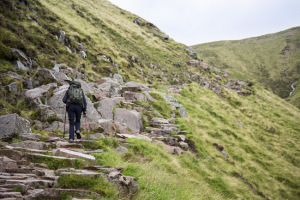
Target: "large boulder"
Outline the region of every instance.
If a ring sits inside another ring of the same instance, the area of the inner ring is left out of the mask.
[[[39,69],[38,70],[38,74],[44,76],[44,78],[53,80],[54,81],[61,82],[68,81],[72,81],[72,79],[66,76],[64,73],[55,71],[54,70],[50,70],[43,68]]]
[[[7,86],[7,91],[10,92],[11,92],[15,95],[19,94],[18,93],[18,82],[14,82],[10,84]]]
[[[115,131],[113,120],[107,119],[100,119],[98,123],[102,126],[100,127],[103,127],[104,131],[103,130],[103,134],[107,134],[114,133]]]
[[[41,97],[45,97],[49,92],[51,90],[57,87],[57,84],[55,83],[49,83],[51,84],[43,85],[42,86],[26,91],[25,96],[25,98],[27,102],[30,106],[35,108],[39,106],[38,105],[42,104],[41,100],[40,99]]]
[[[196,67],[200,66],[200,62],[197,60],[192,60],[188,62],[188,65],[195,67]]]
[[[97,109],[99,113],[100,113],[102,117],[106,119],[110,119],[113,120],[113,109],[117,107],[117,104],[120,104],[120,100],[119,100],[115,98],[106,98],[102,100],[101,100],[99,104]]]
[[[103,79],[105,82],[101,84],[96,86],[99,89],[106,94],[107,97],[111,97],[115,95],[119,94],[119,93],[121,89],[121,88],[118,83],[108,78],[106,79],[103,78]]]
[[[17,163],[16,161],[10,159],[5,156],[1,157],[0,158],[0,172],[5,172],[6,169],[16,169],[18,168]]]
[[[143,126],[141,114],[139,112],[132,110],[132,111],[122,108],[116,108],[115,110],[115,114],[114,118],[115,122],[121,123],[122,124],[126,124],[129,129],[131,129],[131,132],[136,133],[138,133],[143,130]]]
[[[142,90],[148,88],[150,88],[146,85],[142,84],[131,81],[132,82],[127,82],[125,85],[129,87],[136,87],[139,89],[137,90]]]
[[[22,62],[18,61],[16,61],[14,66],[17,70],[21,70],[19,69],[24,70],[30,70],[28,68],[24,66]]]
[[[56,113],[54,109],[50,106],[46,105],[39,104],[41,105],[38,105],[37,112],[38,112],[40,116],[40,120],[42,121],[46,121],[48,118],[52,117],[56,117]]]
[[[10,139],[21,134],[26,133],[32,133],[31,129],[30,128],[30,122],[16,114],[13,114],[9,115],[4,115],[0,116],[0,139]]]
[[[130,92],[126,92],[121,95],[127,100],[138,101],[147,101],[147,97],[143,94],[142,93]]]
[[[113,78],[116,79],[122,86],[124,84],[123,77],[119,74],[114,74]]]

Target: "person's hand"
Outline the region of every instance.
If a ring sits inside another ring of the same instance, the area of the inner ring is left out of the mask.
[[[86,111],[83,111],[83,114],[86,118]]]

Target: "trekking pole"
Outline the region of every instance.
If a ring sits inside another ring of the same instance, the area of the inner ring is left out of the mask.
[[[68,111],[65,111],[65,119],[64,128],[63,139],[66,139],[64,138],[65,134],[65,130],[66,120],[66,112]]]
[[[89,149],[90,151],[90,143],[89,138],[88,129],[86,116],[85,114],[85,118],[86,128],[88,140]]]

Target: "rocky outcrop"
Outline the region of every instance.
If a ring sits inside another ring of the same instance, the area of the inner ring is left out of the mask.
[[[143,130],[143,125],[141,115],[140,113],[136,111],[132,111],[122,108],[116,108],[115,111],[115,115],[114,119],[116,123],[120,123],[122,125],[126,124],[128,129],[130,129],[132,133],[138,133]]]
[[[130,92],[126,92],[121,95],[127,100],[136,101],[147,101],[147,97],[143,94],[142,93]]]
[[[25,133],[31,133],[30,122],[16,114],[12,114],[10,115],[4,115],[0,116],[0,139],[4,139],[4,140],[12,138]]]
[[[187,117],[187,114],[185,109],[183,105],[179,103],[177,99],[172,96],[171,95],[160,92],[160,94],[164,97],[167,102],[171,104],[180,111],[180,116],[184,118],[185,117]]]
[[[119,103],[120,105],[120,101],[118,99],[114,98],[106,98],[102,100],[101,100],[99,104],[97,109],[99,113],[100,113],[102,117],[106,119],[110,119],[113,120],[113,109],[116,108]]]

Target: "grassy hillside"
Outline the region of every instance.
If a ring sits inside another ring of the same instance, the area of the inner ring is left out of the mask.
[[[241,79],[254,80],[261,83],[265,86],[272,89],[273,92],[283,98],[287,98],[291,90],[291,84],[298,80],[300,76],[300,27],[296,27],[281,32],[248,39],[233,41],[223,41],[194,45],[193,48],[200,54],[198,55],[204,58],[204,61],[213,66],[219,67],[227,71],[234,79]],[[292,103],[296,103],[294,100]]]
[[[176,122],[182,131],[187,131],[187,138],[192,149],[178,156],[167,153],[162,142],[152,142],[134,139],[125,140],[129,152],[122,154],[115,153],[114,148],[119,145],[117,140],[109,138],[99,139],[97,145],[106,153],[94,153],[97,165],[113,167],[125,165],[124,174],[137,177],[139,184],[139,192],[134,199],[161,199],[165,200],[174,199],[182,200],[201,199],[299,199],[300,179],[300,121],[300,110],[274,94],[268,87],[281,96],[287,96],[291,83],[299,78],[298,64],[299,50],[296,51],[300,32],[297,28],[272,36],[277,38],[265,40],[266,35],[254,43],[249,38],[246,43],[238,44],[234,41],[205,44],[195,47],[202,58],[210,65],[227,70],[232,77],[239,79],[256,80],[251,88],[253,92],[248,96],[243,96],[223,88],[221,93],[217,94],[193,81],[182,73],[198,75],[209,81],[217,75],[213,72],[195,67],[187,66],[187,62],[192,59],[186,51],[180,48],[186,45],[177,43],[173,39],[165,40],[153,35],[153,26],[139,26],[132,22],[138,17],[143,24],[147,22],[135,15],[116,7],[106,0],[19,0],[3,0],[0,15],[0,61],[1,75],[10,70],[22,75],[24,79],[36,76],[36,69],[29,72],[14,70],[13,63],[16,58],[9,48],[17,48],[36,61],[42,67],[52,69],[55,63],[63,63],[72,68],[76,66],[82,71],[90,74],[84,81],[89,82],[118,73],[122,75],[125,82],[130,81],[151,84],[157,89],[152,93],[153,97],[159,98],[159,92],[168,93],[165,84],[184,84],[179,96],[172,93],[186,109],[189,118],[177,118]],[[27,118],[33,112],[28,108],[23,99],[14,97],[3,88],[10,83],[17,80],[1,76],[0,115],[16,112]],[[150,101],[146,102],[163,114],[171,115],[171,106],[161,98],[156,104]],[[87,49],[87,59],[82,58],[76,53],[69,53],[66,45],[71,51]],[[299,103],[299,87],[297,87],[291,98],[292,102]],[[63,44],[59,39],[59,30],[65,31],[67,40]],[[292,55],[284,55],[280,54],[288,44]],[[99,57],[104,55],[108,58],[109,63]],[[19,81],[19,90],[25,86]],[[223,86],[227,80],[223,78],[221,82]],[[174,78],[180,80],[175,82]],[[220,150],[226,153],[227,157]]]
[[[134,154],[133,158],[127,160],[115,159],[111,160],[108,155],[100,164],[112,163],[112,165],[127,165],[126,174],[139,177],[140,191],[136,199],[260,199],[298,199],[300,186],[299,177],[300,156],[298,147],[300,126],[299,120],[300,114],[298,109],[278,97],[260,85],[254,85],[257,95],[245,97],[237,95],[230,91],[224,91],[224,96],[230,103],[221,99],[212,92],[196,84],[191,84],[184,87],[181,95],[175,95],[187,110],[189,118],[185,119],[179,119],[178,124],[185,130],[189,132],[188,138],[194,141],[198,152],[201,158],[192,153],[187,152],[179,157],[170,156],[163,152],[163,147],[157,144],[152,144],[135,140],[129,140],[131,150]],[[227,160],[212,144],[217,143],[225,147],[224,151],[229,155]],[[243,127],[238,126],[235,120],[241,123]]]

